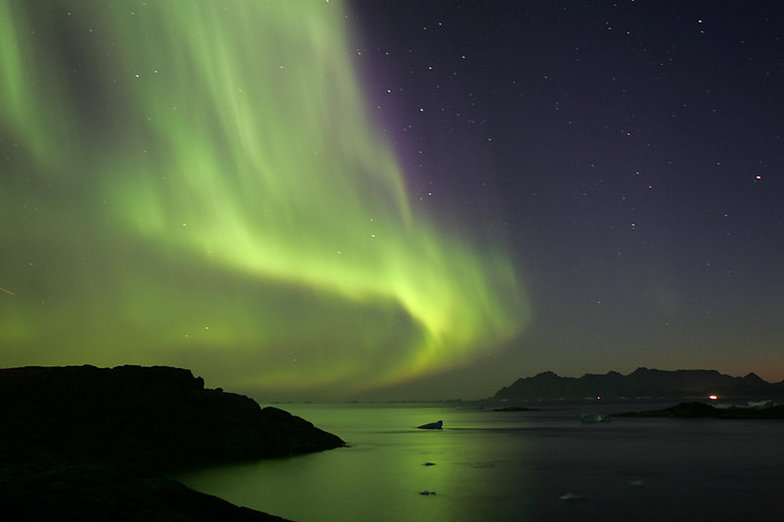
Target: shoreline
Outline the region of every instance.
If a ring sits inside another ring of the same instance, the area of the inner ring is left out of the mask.
[[[285,519],[259,511],[241,507],[214,496],[199,492],[169,477],[176,470],[317,452],[346,445],[343,440],[286,411],[271,407],[263,408],[249,397],[204,387],[203,379],[194,377],[189,370],[167,367],[120,366],[108,369],[87,366],[0,368],[0,506],[0,510],[13,520],[193,520],[257,521]]]

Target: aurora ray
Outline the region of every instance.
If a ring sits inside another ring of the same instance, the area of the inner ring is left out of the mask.
[[[0,297],[1,364],[177,364],[227,384],[267,390],[349,391],[388,384],[461,365],[518,334],[528,320],[528,305],[503,246],[476,243],[411,210],[401,167],[371,121],[349,54],[349,31],[342,2],[204,1],[35,2],[0,1],[0,90],[3,167],[0,195],[0,278],[17,295]]]

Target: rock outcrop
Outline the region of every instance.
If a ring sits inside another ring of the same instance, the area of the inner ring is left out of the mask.
[[[418,429],[439,430],[443,428],[443,422],[444,421],[440,420],[435,422],[425,424],[418,426]]]
[[[285,519],[243,507],[239,507],[217,497],[192,490],[178,482],[161,476],[122,467],[97,464],[61,463],[57,465],[51,462],[47,466],[29,465],[19,468],[0,465],[0,510],[3,520],[17,522],[85,521],[128,522],[209,522],[250,522],[281,521]]]
[[[81,519],[130,520],[263,520],[268,515],[237,507],[219,499],[198,493],[159,475],[164,472],[210,464],[292,455],[329,449],[345,445],[339,437],[320,430],[307,421],[274,407],[262,408],[249,397],[206,388],[202,379],[194,377],[189,370],[167,367],[122,366],[113,368],[97,368],[92,366],[0,368],[0,512],[18,514],[14,520],[47,520],[62,505],[61,519],[68,519],[69,509],[81,505],[103,515]]]
[[[342,440],[315,427],[309,422],[273,407],[261,408],[254,400],[241,395],[205,388],[202,378],[194,378],[189,370],[167,367],[122,366],[113,368],[98,368],[91,366],[27,367],[0,370],[0,404],[3,446],[21,448],[30,446],[66,457],[70,456],[102,462],[130,463],[165,467],[273,457],[325,450],[343,445]]]

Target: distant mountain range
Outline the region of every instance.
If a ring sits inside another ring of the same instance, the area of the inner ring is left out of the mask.
[[[752,372],[743,377],[733,377],[714,370],[664,370],[639,368],[626,376],[613,370],[605,374],[586,374],[579,378],[561,377],[550,371],[541,373],[533,377],[521,378],[508,387],[504,387],[494,395],[493,400],[506,402],[519,401],[596,398],[600,397],[604,399],[623,398],[703,398],[713,395],[725,398],[748,398],[763,399],[784,398],[784,381],[777,383],[769,383]]]

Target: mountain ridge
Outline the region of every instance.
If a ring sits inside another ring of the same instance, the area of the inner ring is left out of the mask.
[[[532,377],[520,378],[510,385],[499,389],[491,400],[502,402],[518,401],[598,398],[676,398],[705,397],[712,395],[727,397],[784,398],[784,382],[770,383],[751,372],[742,377],[735,377],[720,373],[716,370],[696,369],[662,370],[640,367],[627,375],[612,370],[604,374],[587,373],[580,377],[562,377],[551,371],[544,371]]]

